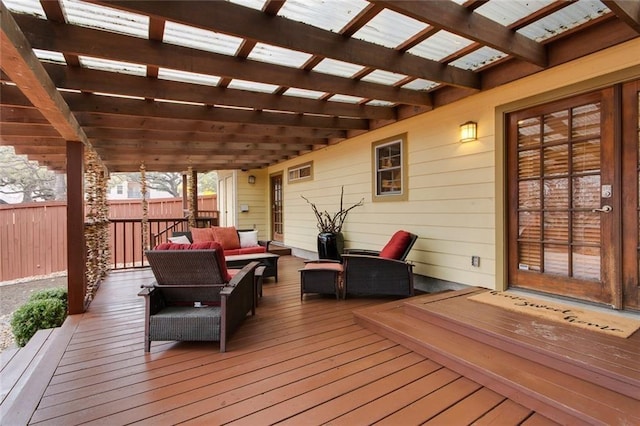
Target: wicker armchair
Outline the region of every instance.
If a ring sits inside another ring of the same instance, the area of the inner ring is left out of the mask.
[[[342,255],[344,270],[344,295],[412,296],[414,292],[413,285],[413,265],[405,260],[409,252],[417,239],[417,235],[404,231],[397,231],[389,242],[380,252],[368,250],[348,250]]]
[[[255,303],[254,274],[259,262],[254,262],[244,267],[229,280],[224,266],[224,258],[215,250],[148,250],[146,255],[156,280],[151,286],[143,288],[139,295],[145,297],[145,352],[149,352],[151,341],[179,340],[184,341],[220,341],[220,352],[225,352],[227,340],[243,321],[249,311],[255,315]]]

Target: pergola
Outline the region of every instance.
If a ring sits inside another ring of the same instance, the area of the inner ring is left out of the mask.
[[[82,166],[86,149],[96,152],[103,166],[111,172],[138,171],[142,162],[148,170],[171,171],[263,168],[433,109],[639,37],[640,33],[640,2],[619,0],[540,1],[458,0],[418,1],[352,0],[124,1],[32,0],[2,0],[1,17],[0,141],[50,169],[68,173],[69,235],[82,233],[82,212]],[[82,262],[74,262],[69,252],[69,286],[83,275]]]

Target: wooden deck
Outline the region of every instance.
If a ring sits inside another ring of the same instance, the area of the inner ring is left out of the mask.
[[[104,283],[87,313],[73,317],[57,334],[54,350],[31,380],[22,387],[28,392],[12,401],[11,411],[2,410],[2,424],[94,424],[117,425],[134,423],[159,425],[183,423],[196,424],[311,424],[354,425],[378,423],[391,425],[424,423],[437,424],[465,424],[538,425],[555,424],[547,417],[515,401],[529,401],[515,393],[508,398],[451,368],[407,344],[400,344],[359,324],[353,313],[390,311],[390,299],[353,299],[338,301],[331,297],[308,295],[300,302],[299,271],[303,260],[284,255],[279,264],[279,282],[266,281],[255,318],[250,316],[228,343],[228,353],[218,353],[218,343],[153,342],[150,355],[143,352],[143,299],[136,296],[140,284],[152,280],[150,271],[114,272]],[[577,415],[574,424],[586,423]],[[491,359],[492,363],[500,365],[501,359]]]

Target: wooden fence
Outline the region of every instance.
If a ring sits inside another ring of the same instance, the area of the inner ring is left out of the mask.
[[[67,271],[66,202],[44,202],[37,203],[0,205],[0,282],[29,277],[48,275],[53,273]],[[134,255],[134,262],[139,260],[141,250],[141,233],[133,231],[124,233],[116,229],[117,219],[132,219],[132,222],[139,222],[142,215],[141,200],[113,200],[109,202],[110,219],[116,219],[110,226],[112,265],[131,265],[126,255],[121,253],[121,247],[133,247],[130,252],[139,254]],[[161,232],[162,223],[173,224],[177,218],[184,217],[182,199],[163,199],[149,199],[149,217],[162,220],[155,220],[151,230],[152,235]],[[217,210],[217,197],[213,195],[198,197],[198,208],[211,214]]]

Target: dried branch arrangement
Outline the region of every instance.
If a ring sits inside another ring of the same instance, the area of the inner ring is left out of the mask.
[[[345,209],[343,205],[344,187],[342,187],[340,201],[340,210],[333,215],[325,211],[320,212],[315,204],[311,202],[305,197],[301,195],[302,198],[309,204],[310,204],[317,220],[317,227],[320,232],[326,232],[337,233],[341,232],[343,224],[349,212],[356,207],[364,205],[364,197],[357,203]]]

